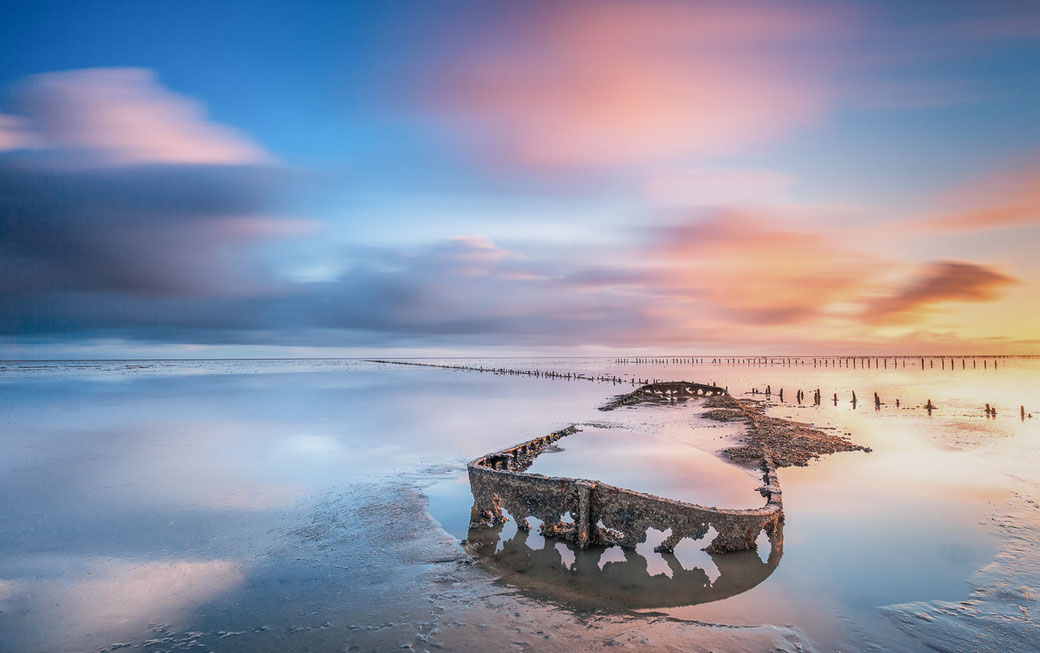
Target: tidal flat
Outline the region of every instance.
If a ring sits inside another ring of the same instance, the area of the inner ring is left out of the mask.
[[[889,359],[883,367],[824,366],[810,357],[757,362],[620,363],[612,359],[487,359],[426,362],[492,368],[554,370],[570,379],[349,360],[0,362],[0,651],[207,650],[590,650],[608,645],[658,650],[1034,650],[1040,627],[1040,359],[967,360]],[[597,410],[644,379],[714,382],[739,398],[765,399],[766,415],[807,423],[872,450],[840,452],[780,471],[785,510],[782,545],[762,537],[757,551],[709,556],[704,541],[683,540],[671,557],[653,551],[665,534],[652,532],[636,549],[577,547],[505,524],[492,531],[471,531],[467,461],[573,424],[589,425],[538,458],[531,472],[591,478],[707,505],[757,507],[756,471],[729,461],[722,453],[740,442],[741,424],[708,420],[700,400]],[[486,539],[488,555],[473,555],[462,543]],[[797,389],[811,397],[818,387],[826,401],[795,401]],[[769,386],[770,397],[747,394]]]

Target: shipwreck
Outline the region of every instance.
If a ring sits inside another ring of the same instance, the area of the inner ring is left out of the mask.
[[[712,527],[717,534],[704,550],[712,554],[752,550],[763,530],[772,539],[777,535],[783,519],[782,494],[772,453],[765,447],[757,449],[763,484],[757,489],[766,502],[758,508],[723,508],[703,506],[628,489],[589,479],[547,476],[526,472],[536,457],[556,441],[580,431],[578,424],[477,458],[468,464],[469,481],[474,500],[470,521],[473,528],[501,525],[506,521],[503,509],[515,519],[519,530],[528,531],[530,517],[541,520],[541,535],[570,541],[581,548],[617,545],[629,550],[646,541],[648,528],[671,532],[655,550],[670,553],[683,538],[702,539]],[[608,410],[640,403],[678,402],[696,398],[707,399],[717,406],[743,415],[754,429],[760,416],[729,395],[726,389],[712,385],[682,382],[651,383],[616,398],[601,409]]]

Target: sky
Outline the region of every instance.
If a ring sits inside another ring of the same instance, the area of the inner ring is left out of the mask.
[[[113,2],[4,2],[0,8],[0,358],[599,354],[643,352],[701,354],[1040,354],[1040,3],[537,1],[523,2]]]

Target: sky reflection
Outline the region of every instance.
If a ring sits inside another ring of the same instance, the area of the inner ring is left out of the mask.
[[[626,433],[651,441],[677,472],[651,476],[662,460],[652,457],[622,482],[641,491],[645,479],[688,490],[692,500],[735,507],[757,505],[753,479],[741,469],[721,467],[711,454],[728,445],[729,433],[700,418],[696,406],[646,406],[603,413],[596,407],[629,387],[412,367],[321,361],[272,362],[172,363],[163,369],[107,363],[100,368],[7,369],[0,377],[0,412],[7,434],[0,448],[0,492],[5,496],[0,533],[0,644],[16,647],[46,635],[56,649],[154,637],[149,624],[168,624],[171,633],[244,631],[253,646],[267,641],[262,626],[317,628],[331,622],[326,643],[348,639],[345,629],[369,608],[376,616],[409,600],[386,589],[410,586],[415,569],[386,549],[380,515],[405,510],[401,523],[413,528],[401,547],[446,546],[431,559],[450,559],[467,530],[471,499],[463,467],[468,460],[577,422],[612,422],[587,459],[589,476],[598,477],[597,463],[628,457]],[[518,367],[714,380],[739,393],[757,387],[833,391],[843,396],[838,407],[775,403],[770,413],[835,428],[874,450],[833,455],[810,466],[781,470],[787,517],[783,560],[763,583],[723,601],[671,608],[677,616],[726,623],[799,623],[817,642],[847,648],[865,644],[843,625],[849,619],[876,629],[869,641],[899,642],[892,623],[877,607],[933,600],[959,601],[970,594],[965,580],[998,558],[1003,543],[987,516],[1008,509],[1024,528],[1040,527],[1040,521],[1013,506],[1040,468],[1033,441],[1040,422],[1020,419],[1010,406],[1033,398],[1036,360],[1003,360],[998,370],[864,369],[726,365],[628,367],[600,359],[512,361]],[[682,543],[678,562],[686,572],[701,568],[712,583],[721,569],[692,543]],[[669,579],[677,573],[652,547],[652,539],[636,551],[645,561],[645,578]],[[864,398],[876,390],[886,401],[881,410],[847,402],[851,388]],[[92,599],[97,593],[118,595],[121,587],[160,596],[152,600]],[[455,540],[423,522],[423,494],[429,496],[431,514]],[[992,395],[999,417],[986,419],[979,404]],[[532,533],[526,545],[536,551],[556,546]],[[941,407],[930,416],[918,407],[929,397]],[[601,572],[618,554],[607,550],[596,567]],[[734,474],[746,483],[711,489]],[[562,573],[568,558],[557,549]]]

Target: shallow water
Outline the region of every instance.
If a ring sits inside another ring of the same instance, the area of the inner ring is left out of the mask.
[[[689,441],[681,442],[623,429],[606,429],[583,426],[582,431],[557,441],[553,449],[538,456],[527,472],[535,474],[593,479],[617,486],[701,505],[734,508],[759,507],[765,501],[755,489],[763,484],[760,470],[747,471],[724,461],[692,443],[697,441],[691,428]],[[704,430],[710,428],[711,422],[703,421]]]
[[[606,641],[666,646],[690,634],[675,622],[602,616],[591,629],[566,614],[608,608],[608,602],[581,599],[634,587],[630,593],[672,598],[652,608],[686,620],[755,626],[735,632],[692,626],[705,646],[896,650],[985,648],[999,638],[1002,650],[1030,650],[1038,630],[1040,459],[1040,363],[1035,359],[999,359],[999,367],[944,362],[865,369],[774,364],[618,365],[603,359],[511,360],[464,361],[469,364],[649,378],[715,381],[736,395],[771,384],[774,414],[846,432],[874,453],[836,453],[805,468],[781,469],[786,518],[782,559],[753,585],[749,580],[768,560],[768,545],[736,573],[685,541],[674,562],[651,551],[656,533],[635,554],[612,550],[584,554],[535,534],[520,538],[511,522],[497,538],[512,555],[504,564],[467,564],[457,541],[469,535],[465,461],[577,422],[600,422],[614,445],[581,449],[590,440],[560,440],[565,452],[538,459],[546,473],[593,477],[642,491],[653,480],[664,496],[735,507],[759,505],[752,476],[713,455],[733,442],[732,428],[700,419],[696,406],[641,407],[601,413],[596,406],[633,386],[344,361],[169,361],[0,364],[0,526],[0,650],[95,650],[121,643],[168,651],[196,643],[224,650],[422,646],[473,648],[488,644],[588,648]],[[525,564],[550,585],[571,584],[569,596],[515,580]],[[750,588],[719,599],[690,587],[722,587],[736,578]],[[799,387],[810,397],[818,386],[826,400],[820,407],[791,403]],[[653,441],[656,454],[634,461],[633,438]],[[426,501],[444,531],[424,518]],[[986,402],[998,406],[995,419],[982,413]],[[930,415],[920,407],[929,399],[939,408]],[[1021,420],[1019,404],[1037,417]],[[873,391],[886,403],[875,411]]]

